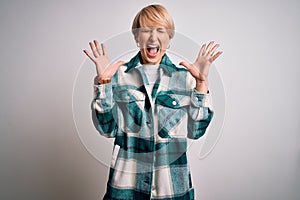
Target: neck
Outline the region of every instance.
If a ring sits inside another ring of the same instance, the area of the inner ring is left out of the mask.
[[[161,61],[161,58],[159,61],[155,62],[148,62],[142,58],[141,61],[142,63],[140,64],[147,65],[159,65]]]

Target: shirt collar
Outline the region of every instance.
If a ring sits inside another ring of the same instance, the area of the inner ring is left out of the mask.
[[[169,58],[166,54],[164,54],[160,63],[160,66],[168,76],[171,76],[172,72],[181,70],[181,69],[176,67]],[[140,52],[135,56],[128,62],[124,64],[128,68],[125,70],[125,74],[126,73],[130,71],[136,67],[142,65],[141,62],[141,54]]]

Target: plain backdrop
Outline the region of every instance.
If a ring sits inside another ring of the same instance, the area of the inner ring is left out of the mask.
[[[72,109],[72,94],[74,81],[79,68],[85,58],[82,50],[88,48],[88,42],[94,39],[104,40],[117,34],[129,30],[134,16],[141,8],[152,3],[160,3],[168,9],[175,20],[176,30],[200,43],[214,40],[221,44],[222,55],[215,63],[223,80],[226,97],[226,117],[221,137],[211,154],[203,160],[192,160],[192,172],[197,198],[203,200],[282,200],[300,200],[300,93],[300,62],[299,58],[300,32],[300,2],[296,0],[252,0],[178,1],[180,0],[154,2],[145,0],[123,1],[112,0],[108,1],[71,1],[63,0],[41,1],[1,0],[0,5],[1,50],[0,59],[0,88],[1,92],[0,119],[1,134],[0,143],[0,199],[7,200],[70,200],[88,200],[101,199],[105,191],[108,172],[108,168],[92,156],[81,142],[74,123]],[[102,148],[104,152],[110,154],[110,150]]]

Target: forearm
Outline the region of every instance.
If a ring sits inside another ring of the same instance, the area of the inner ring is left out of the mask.
[[[102,85],[96,84],[94,86],[94,98],[92,104],[92,112],[93,120],[95,127],[99,132],[102,135],[106,137],[114,137],[116,132],[117,124],[115,119],[113,118],[117,116],[113,114],[113,103],[112,86],[109,82],[109,84]]]
[[[213,116],[213,112],[211,104],[211,99],[209,94],[203,94],[194,89],[192,93],[191,100],[191,104],[189,108],[188,130],[188,138],[193,139],[197,139],[204,135],[207,128],[211,121]]]

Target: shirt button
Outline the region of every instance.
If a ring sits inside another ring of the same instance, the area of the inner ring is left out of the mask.
[[[172,103],[174,106],[178,104],[177,103],[174,99],[174,101],[172,101]]]

